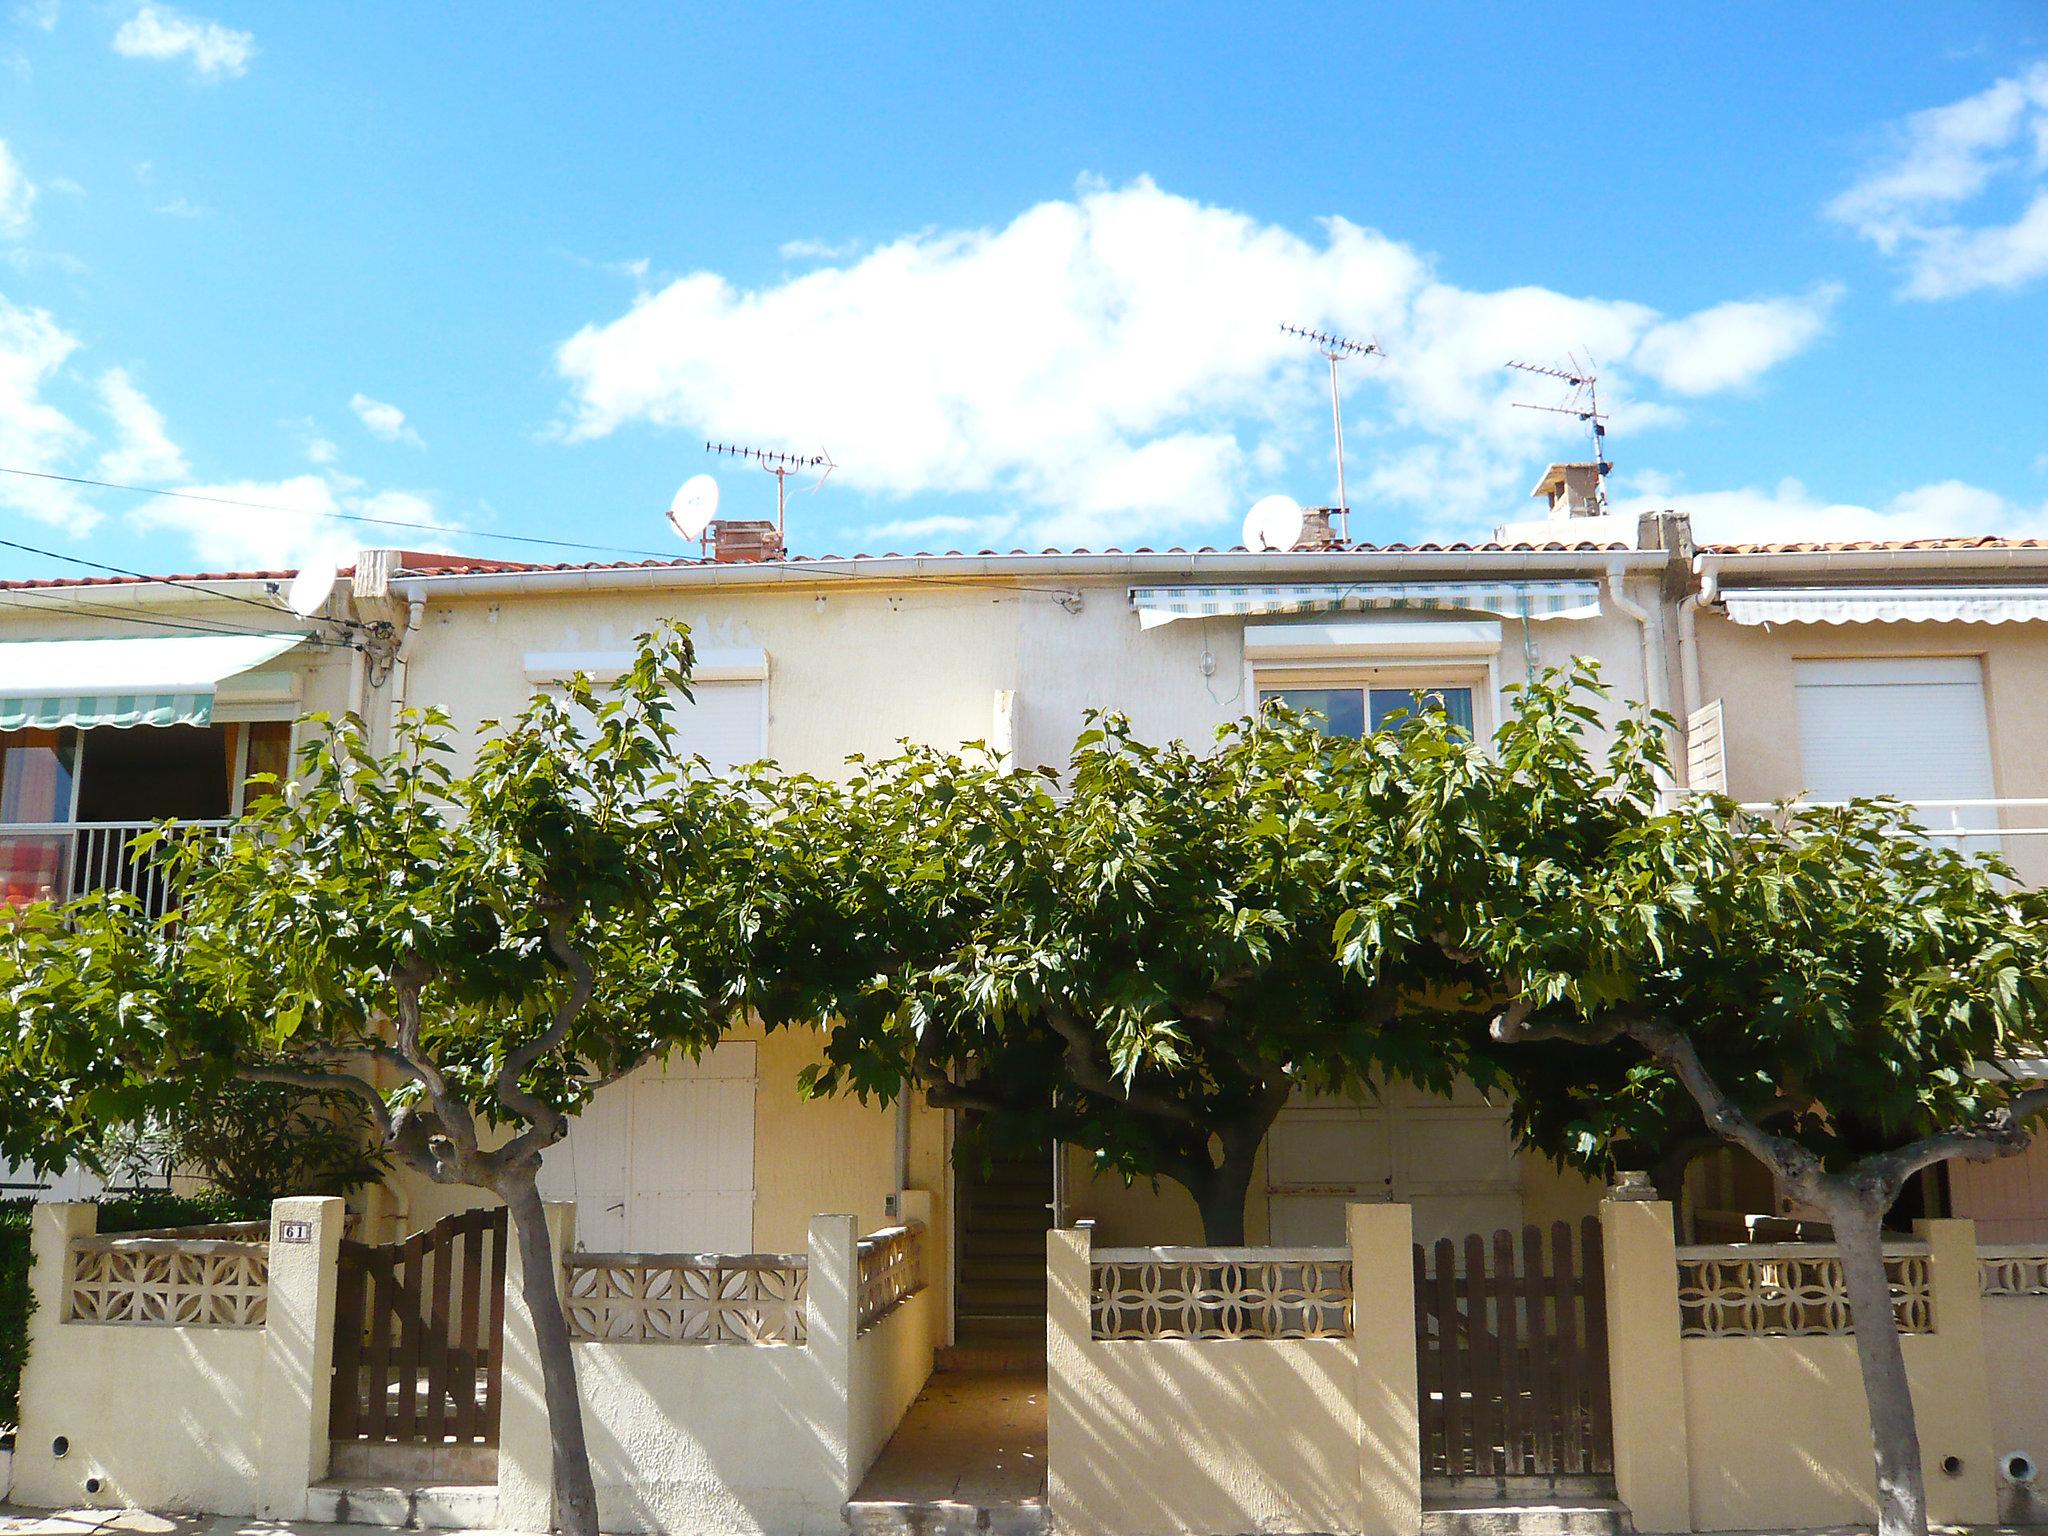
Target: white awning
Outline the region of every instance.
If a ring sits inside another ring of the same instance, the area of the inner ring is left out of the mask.
[[[1535,620],[1593,618],[1600,613],[1599,584],[1591,580],[1532,580],[1500,582],[1461,582],[1449,581],[1133,587],[1129,594],[1145,630],[1190,617],[1402,609],[1477,612]]]
[[[1997,586],[1778,588],[1723,589],[1726,616],[1735,623],[1750,625],[1780,623],[1959,622],[1994,624],[2048,619],[2048,586]]]
[[[209,724],[218,683],[283,654],[308,637],[297,633],[58,641],[0,642],[0,729]]]

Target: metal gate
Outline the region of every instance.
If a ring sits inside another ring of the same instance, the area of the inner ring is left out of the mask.
[[[507,1212],[500,1208],[474,1210],[449,1217],[395,1244],[371,1245],[344,1239],[340,1245],[336,1332],[330,1415],[331,1438],[381,1443],[497,1445],[506,1265]]]
[[[1466,1237],[1461,1250],[1448,1239],[1414,1251],[1423,1476],[1443,1480],[1488,1480],[1504,1487],[1509,1479],[1611,1478],[1613,1463],[1601,1233],[1597,1218],[1586,1218],[1577,1235],[1562,1221],[1544,1233],[1534,1225],[1522,1227],[1519,1244],[1510,1230]]]

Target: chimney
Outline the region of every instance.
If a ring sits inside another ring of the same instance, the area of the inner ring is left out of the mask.
[[[780,560],[784,553],[783,541],[775,522],[767,520],[721,521],[710,523],[711,557],[714,563],[754,563]]]
[[[1297,550],[1320,550],[1329,548],[1336,542],[1331,521],[1332,509],[1322,508],[1304,509],[1302,530],[1292,547]]]
[[[1592,462],[1552,463],[1530,493],[1532,497],[1546,497],[1552,520],[1600,516],[1605,510],[1601,481],[1604,465]]]

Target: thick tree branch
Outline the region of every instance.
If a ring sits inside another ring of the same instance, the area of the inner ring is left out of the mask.
[[[240,1065],[235,1070],[235,1075],[243,1080],[300,1087],[316,1092],[341,1091],[351,1094],[362,1102],[384,1141],[390,1141],[394,1117],[382,1095],[369,1082],[352,1074],[278,1065]]]
[[[1064,1062],[1076,1086],[1120,1103],[1136,1113],[1191,1126],[1199,1125],[1199,1118],[1191,1108],[1172,1099],[1140,1089],[1127,1087],[1095,1057],[1095,1040],[1088,1027],[1059,1005],[1047,1005],[1043,1011],[1049,1025],[1065,1042]]]
[[[1692,1097],[1709,1129],[1742,1147],[1785,1179],[1787,1184],[1809,1191],[1824,1172],[1819,1158],[1795,1141],[1769,1132],[1743,1111],[1707,1072],[1691,1039],[1682,1031],[1660,1021],[1638,1016],[1629,1022],[1624,1031],[1669,1070]]]
[[[424,1086],[440,1122],[443,1133],[465,1158],[479,1151],[474,1119],[468,1106],[451,1088],[444,1075],[422,1046],[422,994],[432,975],[429,969],[415,958],[408,958],[396,967],[392,977],[395,999],[394,1046],[406,1069]]]
[[[1496,1043],[1513,1044],[1541,1040],[1559,1040],[1586,1045],[1606,1044],[1628,1032],[1633,1015],[1622,1011],[1612,1012],[1602,1021],[1573,1024],[1561,1022],[1533,1023],[1535,1005],[1526,998],[1516,998],[1489,1025],[1489,1035]]]
[[[545,936],[549,953],[570,978],[569,990],[556,1006],[548,1028],[524,1044],[507,1052],[495,1082],[495,1091],[500,1102],[538,1128],[547,1127],[550,1141],[559,1139],[563,1117],[554,1107],[523,1089],[520,1079],[539,1061],[564,1045],[575,1021],[595,993],[595,976],[589,961],[570,940],[568,914],[556,912],[547,922]]]
[[[1914,1174],[1945,1160],[1989,1161],[2021,1151],[2031,1142],[2033,1133],[2027,1122],[2048,1111],[2048,1086],[2023,1092],[1992,1112],[1983,1125],[1958,1128],[1928,1136],[1872,1160],[1901,1187]]]

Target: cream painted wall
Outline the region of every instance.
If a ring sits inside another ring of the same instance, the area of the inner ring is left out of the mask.
[[[684,621],[702,648],[764,648],[768,657],[768,755],[794,770],[836,774],[848,754],[888,752],[899,738],[945,744],[988,738],[998,689],[1015,693],[1016,756],[1024,762],[1063,762],[1087,708],[1122,710],[1147,739],[1206,741],[1217,725],[1246,712],[1241,619],[1188,620],[1141,632],[1122,581],[1034,578],[1025,586],[997,580],[884,584],[797,578],[772,588],[566,593],[490,598],[441,597],[428,606],[407,676],[408,703],[441,705],[466,737],[484,720],[514,713],[531,692],[522,667],[527,652],[626,650],[636,635],[664,619]],[[1593,620],[1540,622],[1527,627],[1536,668],[1565,664],[1575,655],[1599,656],[1620,701],[1644,694],[1639,628],[1624,616],[1608,612]],[[1503,683],[1519,681],[1529,667],[1521,625],[1504,620]],[[1639,603],[1654,603],[1654,583],[1639,579],[1631,590]],[[1079,612],[1068,612],[1054,589],[1080,591]]]
[[[1993,1455],[2002,1458],[2011,1451],[2025,1454],[2037,1469],[2048,1469],[2048,1295],[1986,1296],[1982,1302]],[[2000,1481],[2001,1520],[2040,1524],[2048,1515],[2048,1491],[2037,1481],[2030,1490],[2016,1489]]]
[[[1804,659],[1965,656],[1982,658],[1996,792],[2002,798],[2048,798],[2048,624],[1880,624],[1743,626],[1703,612],[1698,628],[1702,699],[1722,698],[1730,791],[1738,800],[1769,800],[1797,795],[1803,788],[1796,720],[1795,665]],[[2048,838],[2007,838],[2005,854],[2029,883],[2048,882]],[[2015,813],[2008,825],[2045,825],[2048,819],[2037,812]]]

